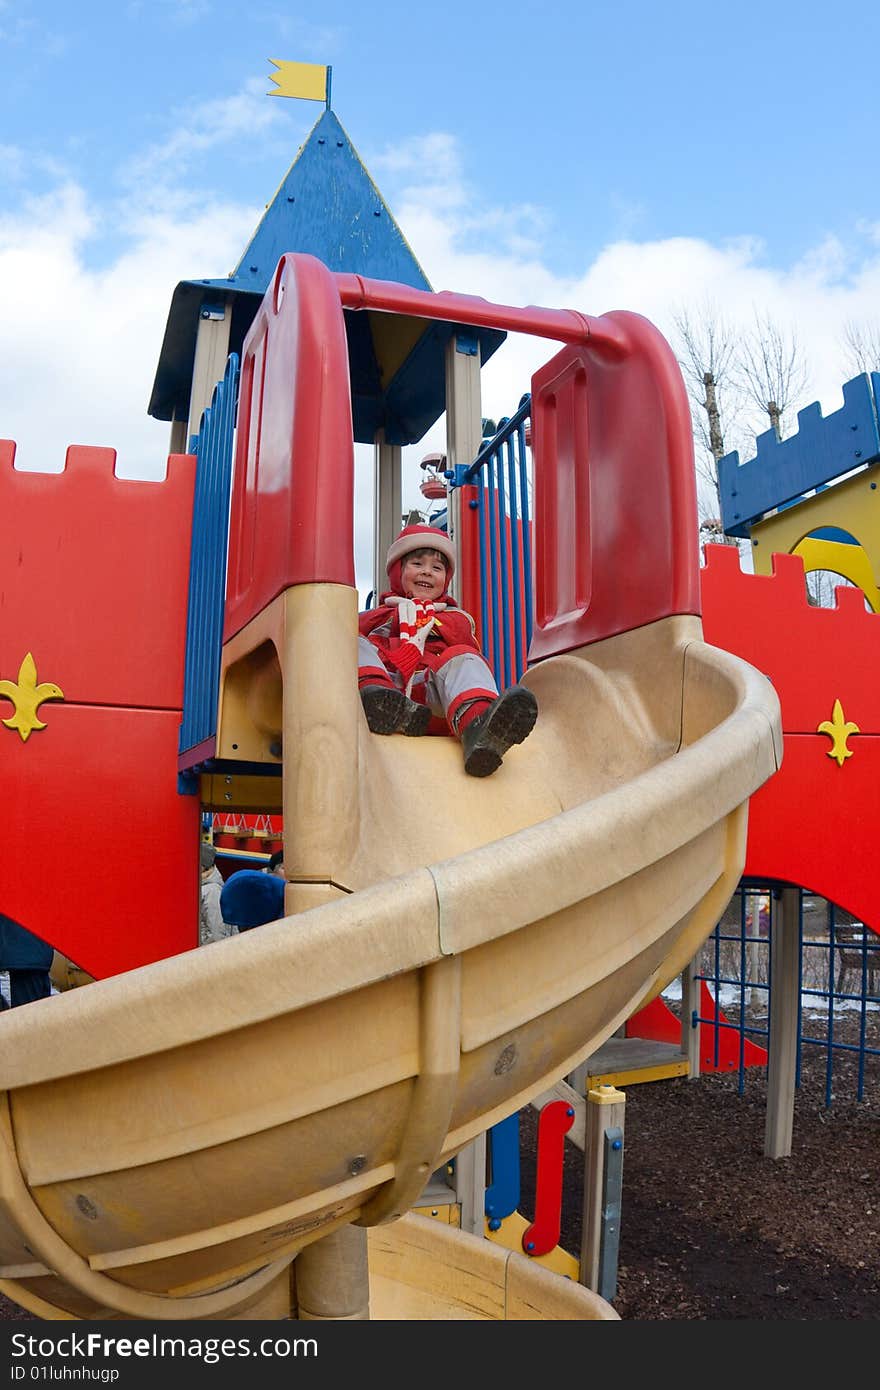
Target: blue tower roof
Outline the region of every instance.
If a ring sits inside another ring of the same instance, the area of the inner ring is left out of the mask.
[[[234,271],[225,278],[180,281],[173,294],[147,414],[160,420],[187,419],[199,319],[231,307],[230,351],[238,352],[282,254],[291,251],[313,254],[331,269],[399,282],[426,291],[432,287],[336,115],[327,108],[316,122],[264,214]],[[362,386],[354,390],[355,439],[371,443],[376,428],[384,424],[389,441],[404,443],[418,440],[445,408],[445,398],[427,383],[453,329],[453,325],[428,324],[411,351],[419,360],[399,372],[406,389],[395,393],[393,381],[384,392],[377,385],[363,394],[363,382],[378,383],[381,374],[372,355],[372,335],[351,326],[356,315],[347,314],[353,379]],[[504,340],[504,333],[475,329],[483,362]]]
[[[322,113],[287,173],[230,279],[235,287],[265,291],[282,254],[291,250],[314,255],[331,269],[400,282],[427,291],[432,287],[336,115],[329,109]]]

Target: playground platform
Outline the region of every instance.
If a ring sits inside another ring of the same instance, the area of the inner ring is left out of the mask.
[[[572,1075],[577,1077],[577,1083],[571,1083],[584,1094],[595,1086],[608,1085],[620,1087],[689,1075],[690,1068],[687,1055],[675,1044],[644,1038],[615,1036],[603,1043]]]

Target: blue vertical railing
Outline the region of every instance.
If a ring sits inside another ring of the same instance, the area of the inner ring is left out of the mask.
[[[500,690],[519,679],[526,667],[532,628],[532,544],[530,490],[526,429],[530,416],[531,396],[525,395],[513,417],[501,421],[495,434],[484,443],[473,463],[452,476],[453,486],[474,485],[477,490],[479,549],[480,624],[484,650]],[[500,1225],[501,1217],[512,1210],[510,1182],[514,1173],[517,1187],[514,1205],[518,1200],[518,1114],[489,1129],[489,1149],[493,1157],[493,1179],[485,1194],[486,1213],[493,1230]],[[506,1154],[503,1184],[499,1185],[501,1157]],[[515,1134],[508,1126],[517,1125]]]
[[[500,689],[519,679],[526,667],[532,630],[532,541],[530,487],[526,429],[530,416],[531,398],[526,394],[514,416],[501,422],[495,435],[485,442],[472,465],[460,472],[455,485],[476,485],[479,514],[481,630],[488,660]]]
[[[239,357],[234,353],[229,356],[223,379],[216,384],[210,405],[202,414],[199,432],[191,446],[197,457],[187,618],[183,714],[179,743],[180,754],[197,748],[216,733],[216,725],[225,595],[231,478],[239,376]]]
[[[842,947],[837,939],[842,915],[834,903],[825,901],[825,931],[807,933],[804,924],[804,892],[800,888],[796,1084],[800,1087],[804,1049],[824,1050],[825,1105],[830,1108],[842,1082],[835,1078],[835,1062],[844,1057],[855,1060],[855,1097],[864,1100],[869,1080],[880,1081],[880,1056],[876,1021],[869,1030],[869,1012],[873,1021],[880,1012],[880,937],[863,925],[856,950],[860,967],[855,989],[843,990],[837,975]],[[718,1068],[721,1031],[737,1035],[739,1090],[744,1091],[746,1063],[745,1051],[746,1039],[769,1047],[769,999],[772,988],[772,939],[755,908],[762,898],[778,895],[778,887],[749,880],[738,887],[738,927],[732,926],[730,911],[705,943],[703,961],[707,967],[694,978],[707,982],[717,1003],[713,1014],[705,1018],[696,1010],[690,1024],[711,1026],[715,1043],[713,1065]],[[844,1010],[858,1009],[858,1041],[849,1043],[838,1036]],[[738,1017],[735,1022],[721,1014],[722,987],[732,992]],[[755,995],[767,1002],[756,1010]]]

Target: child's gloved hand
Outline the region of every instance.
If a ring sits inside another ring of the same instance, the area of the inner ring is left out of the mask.
[[[398,615],[401,639],[420,640],[422,648],[436,620],[436,608],[433,602],[410,598],[405,598],[398,604]]]
[[[436,611],[433,603],[410,599],[403,599],[398,606],[399,625],[401,641],[400,646],[388,654],[388,659],[409,683],[412,677],[423,655],[427,639],[436,621]]]

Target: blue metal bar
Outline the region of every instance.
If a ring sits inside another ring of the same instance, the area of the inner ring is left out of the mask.
[[[519,1113],[515,1112],[490,1128],[487,1133],[491,1177],[484,1194],[484,1209],[491,1230],[497,1230],[504,1219],[518,1209],[520,1199],[519,1122]]]
[[[238,354],[230,354],[222,381],[216,384],[210,405],[203,413],[194,445],[197,461],[193,515],[184,681],[184,706],[179,743],[181,754],[198,745],[215,734],[224,613],[230,491],[239,370]]]
[[[880,997],[869,993],[869,952],[880,951],[880,943],[874,943],[866,933],[859,945],[862,967],[858,993],[838,991],[835,985],[835,961],[839,958],[840,946],[836,944],[836,920],[839,910],[826,901],[826,929],[821,940],[804,940],[804,893],[799,890],[799,930],[797,1040],[795,1084],[801,1086],[803,1050],[805,1046],[822,1047],[825,1058],[825,1104],[829,1109],[833,1101],[834,1063],[844,1053],[856,1059],[857,1099],[863,1100],[869,1077],[867,1070],[868,1058],[880,1057],[880,1048],[869,1046],[867,1023],[868,1004],[880,1004]],[[770,986],[748,978],[750,968],[747,944],[770,945],[759,935],[747,929],[748,889],[744,881],[737,890],[740,924],[740,934],[723,932],[719,923],[713,935],[714,971],[699,977],[711,984],[716,994],[716,1019],[704,1019],[694,1010],[692,1025],[712,1021],[715,1040],[715,1065],[719,1065],[720,1029],[736,1030],[740,1040],[740,1065],[739,1090],[743,1091],[744,1045],[746,1036],[769,1041],[770,1030],[745,1021],[745,990],[769,992]],[[836,1011],[839,1001],[851,1001],[859,1005],[858,1043],[844,1043],[837,1040]],[[725,985],[737,987],[740,997],[740,1023],[718,1021],[717,1012],[721,989]],[[804,1036],[805,1012],[811,999],[823,1002],[826,1025],[821,1038]],[[720,957],[722,943],[738,943],[738,970],[734,966],[735,979],[721,974]],[[827,971],[828,981],[815,987],[804,984],[808,950],[820,958],[821,981]],[[779,883],[757,889],[759,894],[770,891],[775,901],[781,891]],[[752,974],[762,974],[759,962]],[[772,957],[768,970],[772,981]],[[756,885],[749,879],[749,888]]]
[[[826,1034],[827,1040],[825,1093],[825,1106],[830,1107],[833,1092],[833,1059],[834,1037],[834,971],[836,939],[835,935],[836,919],[834,904],[829,901],[827,907],[827,915],[830,946],[828,1004],[827,1013],[828,1017]]]
[[[801,927],[799,935],[799,982],[797,1028],[797,1039],[795,1059],[795,1071],[794,1084],[796,1090],[800,1088],[801,1082],[801,1070],[802,1050],[801,1045],[802,1023],[802,993],[803,949],[804,951],[802,906],[803,896],[801,893]]]
[[[496,530],[497,526],[497,490],[494,479],[495,465],[495,454],[490,454],[488,461],[489,482],[488,487],[489,524],[490,584],[492,599],[492,665],[496,681],[500,689],[503,684],[501,673],[501,663],[499,635],[498,605],[496,600],[498,573]]]
[[[746,981],[748,973],[747,948],[747,917],[743,913],[743,906],[745,902],[745,893],[741,897],[741,905],[740,916],[741,922],[740,945],[740,990],[738,1057],[738,1089],[740,1093],[744,1093],[745,1083],[745,1045]]]
[[[531,551],[532,541],[526,458],[525,420],[517,425],[520,481],[520,514],[523,555],[523,589],[525,605],[526,658],[527,660],[532,634],[532,574]],[[522,409],[530,409],[530,397],[528,397]]]
[[[514,631],[514,679],[518,681],[525,668],[523,653],[522,626],[522,593],[521,580],[519,508],[516,499],[516,478],[514,453],[515,437],[509,435],[505,446],[507,455],[509,508],[510,514],[511,570]]]
[[[799,889],[798,942],[798,982],[797,1005],[797,1036],[795,1066],[795,1088],[800,1086],[800,1040],[803,1029],[803,890]]]
[[[212,527],[212,474],[218,436],[217,419],[219,413],[218,392],[215,386],[210,406],[202,413],[198,435],[194,446],[197,458],[198,520],[194,505],[193,548],[197,563],[192,596],[194,625],[193,662],[194,696],[188,730],[193,744],[198,742],[204,719],[205,663],[207,658],[206,623],[210,606],[210,539]]]
[[[209,575],[219,577],[207,608],[206,636],[205,640],[207,697],[215,716],[218,701],[222,640],[225,612],[225,590],[228,538],[228,510],[231,481],[233,444],[238,387],[238,356],[234,354],[230,359],[219,396],[219,411],[216,424],[217,436],[214,442],[218,461],[210,476],[212,525],[209,533],[206,557]]]
[[[488,523],[487,509],[488,505],[488,495],[482,470],[476,479],[478,486],[478,495],[480,538],[480,554],[479,558],[480,572],[481,632],[484,646],[488,646],[489,620],[488,586],[487,579]]]
[[[859,1054],[860,1050],[860,1045],[856,1043],[848,1043],[838,1042],[834,1045],[836,1051],[842,1053],[850,1053]],[[801,1041],[805,1044],[823,1048],[827,1048],[827,1039],[821,1038],[804,1037]],[[868,1056],[873,1056],[880,1057],[880,1049],[868,1046],[865,1050]]]
[[[859,1033],[859,1060],[857,1074],[857,1099],[861,1102],[864,1097],[865,1063],[865,1052],[867,1041],[867,995],[868,981],[867,958],[867,928],[863,926],[862,963],[861,997],[860,1006]]]
[[[532,564],[524,429],[530,413],[530,396],[525,395],[514,416],[501,422],[494,436],[484,443],[472,465],[456,470],[455,486],[476,482],[480,487],[481,521],[481,597],[484,646],[492,648],[487,653],[499,688],[503,688],[524,671],[532,629]],[[484,557],[488,568],[487,583],[483,588]],[[518,457],[512,452],[514,439],[520,447]],[[513,608],[514,628],[511,642],[511,600]],[[521,495],[517,500],[517,462]],[[505,448],[507,465],[507,485],[504,478]],[[508,571],[508,545],[512,546]]]
[[[198,723],[199,655],[202,648],[199,628],[203,606],[204,569],[200,561],[200,539],[204,526],[205,502],[210,453],[208,446],[212,418],[210,405],[202,414],[200,422],[200,434],[195,437],[192,447],[197,459],[193,511],[185,661],[184,705],[179,745],[180,752],[197,741],[193,735]],[[204,441],[200,449],[199,439],[201,435]]]
[[[506,503],[506,496],[502,448],[498,448],[495,457],[497,484],[500,570],[499,583],[501,602],[503,640],[502,644],[503,684],[502,688],[507,688],[511,683],[510,642],[510,609],[508,555],[508,509]],[[504,426],[510,422],[505,420],[501,422]]]

